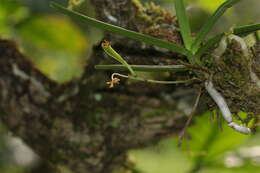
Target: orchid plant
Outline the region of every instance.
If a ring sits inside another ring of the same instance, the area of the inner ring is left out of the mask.
[[[226,100],[222,95],[214,86],[212,78],[214,74],[210,71],[210,64],[217,63],[227,49],[229,41],[233,41],[238,44],[245,58],[249,60],[250,58],[250,51],[242,37],[255,32],[260,29],[260,24],[255,24],[234,28],[226,33],[221,33],[206,40],[206,38],[219,18],[224,14],[226,10],[236,4],[241,0],[227,0],[221,5],[217,9],[201,28],[194,39],[192,36],[191,30],[185,7],[183,0],[175,0],[175,8],[181,36],[183,41],[183,46],[179,45],[146,35],[132,31],[106,23],[78,13],[70,9],[61,6],[56,3],[51,3],[51,6],[60,12],[76,18],[93,26],[127,37],[173,51],[186,57],[187,63],[176,65],[129,65],[122,57],[122,56],[113,49],[108,41],[102,42],[102,47],[105,52],[120,63],[119,65],[95,65],[96,69],[101,70],[125,70],[130,72],[126,75],[118,73],[113,73],[111,77],[111,81],[106,83],[111,87],[113,87],[120,82],[120,78],[124,78],[146,82],[165,84],[170,84],[191,83],[195,81],[201,82],[206,90],[218,107],[228,125],[235,130],[244,134],[248,134],[252,131],[247,125],[234,122],[232,115]],[[159,71],[161,72],[184,71],[188,70],[193,72],[195,77],[187,80],[179,81],[160,81],[143,78],[137,75],[136,71],[155,72]],[[260,90],[260,80],[256,73],[252,70],[251,66],[247,66],[250,72],[250,78]],[[205,64],[205,52],[211,52],[211,56],[210,63]],[[194,70],[194,66],[200,68],[200,72]]]

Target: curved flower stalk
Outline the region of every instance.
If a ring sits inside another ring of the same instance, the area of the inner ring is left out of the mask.
[[[202,79],[196,78],[186,80],[174,81],[163,81],[159,80],[147,79],[137,76],[125,75],[118,73],[113,73],[111,76],[111,81],[110,81],[106,83],[109,87],[109,88],[113,88],[116,84],[119,84],[120,80],[119,78],[115,77],[116,76],[117,76],[128,79],[140,81],[145,82],[151,83],[164,84],[182,84],[187,83],[185,84],[197,81],[199,81]]]

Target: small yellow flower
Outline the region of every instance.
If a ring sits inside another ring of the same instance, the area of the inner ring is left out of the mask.
[[[106,84],[110,87],[108,88],[112,88],[115,86],[113,85],[119,84],[120,80],[119,78],[113,78],[110,82],[106,82]]]

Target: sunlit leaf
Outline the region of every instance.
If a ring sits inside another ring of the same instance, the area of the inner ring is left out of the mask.
[[[195,164],[201,164],[201,165],[212,162],[229,150],[234,149],[245,142],[251,135],[247,135],[241,134],[237,132],[231,128],[226,125],[226,122],[223,122],[222,131],[219,126],[218,122],[214,121],[215,122],[210,122],[210,116],[213,116],[209,111],[201,116],[195,118],[195,123],[188,128],[188,133],[192,140],[185,140],[183,147],[185,152],[190,155],[193,160]]]
[[[22,45],[24,46],[25,52],[33,61],[40,70],[47,75],[52,79],[61,82],[65,82],[70,80],[74,78],[78,78],[83,70],[84,63],[83,54],[87,49],[87,42],[84,35],[78,28],[67,19],[53,16],[38,16],[32,18],[26,22],[22,24],[17,28],[20,38]]]
[[[201,8],[202,8],[210,13],[212,13],[216,10],[218,6],[222,4],[222,3],[226,1],[224,0],[209,0],[211,1],[207,0],[195,0],[195,4],[199,6]]]
[[[0,36],[3,37],[11,37],[12,33],[12,29],[13,25],[14,25],[26,17],[28,14],[27,8],[22,6],[21,4],[14,0],[13,1],[7,0],[0,0]]]
[[[177,139],[171,138],[172,139],[168,139],[161,142],[157,145],[153,147],[148,148],[141,150],[135,150],[130,152],[130,159],[135,165],[136,169],[143,173],[168,173],[172,172],[181,173],[187,173],[190,169],[192,164],[191,163],[189,159],[185,156],[177,146]]]

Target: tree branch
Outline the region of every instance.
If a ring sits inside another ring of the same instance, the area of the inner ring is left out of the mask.
[[[18,50],[14,42],[6,40],[0,40],[0,106],[2,111],[1,118],[13,134],[22,138],[43,160],[47,162],[50,168],[50,172],[61,172],[64,170],[80,173],[95,173],[110,172],[115,169],[123,166],[126,161],[126,153],[129,149],[143,147],[155,142],[164,137],[178,133],[185,121],[182,112],[176,108],[176,101],[169,102],[154,94],[151,96],[145,94],[145,92],[158,91],[162,86],[151,85],[150,87],[133,85],[133,87],[124,89],[120,88],[106,92],[102,91],[105,82],[104,73],[100,72],[94,71],[94,65],[102,53],[99,49],[94,48],[93,58],[88,65],[84,74],[80,80],[60,85],[49,79],[36,69],[32,63],[23,55]],[[158,116],[153,115],[155,111],[159,110],[161,106],[167,107],[170,111],[162,115]],[[147,90],[140,89],[140,87]]]

